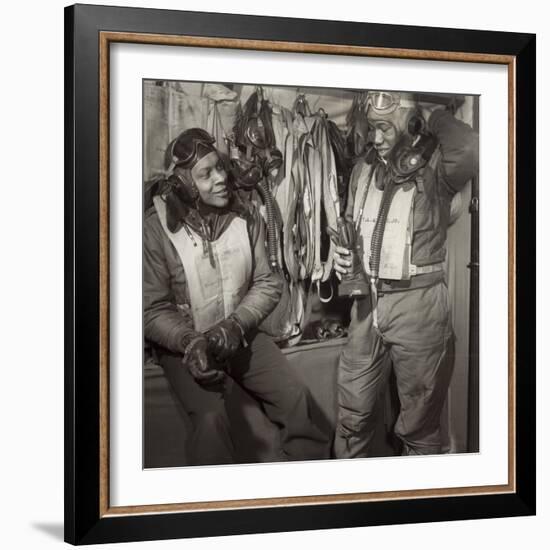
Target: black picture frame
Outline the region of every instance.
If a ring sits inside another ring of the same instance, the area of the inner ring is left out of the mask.
[[[536,36],[528,34],[206,13],[83,5],[65,8],[65,459],[65,541],[74,544],[85,544],[331,528],[531,515],[535,514],[535,314],[535,153],[536,122],[535,101]],[[106,359],[98,343],[109,336],[102,333],[101,317],[109,312],[100,296],[106,275],[100,270],[108,254],[100,221],[102,204],[99,181],[101,177],[100,142],[108,143],[108,137],[100,136],[100,70],[101,60],[100,35],[103,31],[165,36],[172,35],[300,44],[320,44],[424,52],[464,53],[507,57],[514,76],[512,104],[515,171],[510,175],[517,183],[510,197],[514,207],[515,257],[509,266],[515,283],[509,298],[516,319],[512,332],[515,342],[513,362],[521,363],[511,382],[515,399],[511,412],[515,432],[514,461],[514,490],[504,493],[325,504],[279,506],[241,509],[117,515],[106,513],[104,498],[101,494],[101,465],[108,450],[101,442],[100,418],[105,402],[99,365]]]

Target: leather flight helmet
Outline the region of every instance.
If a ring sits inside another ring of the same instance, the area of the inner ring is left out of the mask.
[[[200,128],[191,128],[180,133],[178,137],[171,142],[167,148],[165,161],[168,170],[178,167],[190,169],[203,157],[217,149],[214,147],[215,139],[208,132]]]
[[[364,109],[369,120],[386,120],[392,123],[400,135],[408,130],[409,119],[416,114],[418,108],[415,94],[404,92],[382,91],[369,91],[365,100]]]

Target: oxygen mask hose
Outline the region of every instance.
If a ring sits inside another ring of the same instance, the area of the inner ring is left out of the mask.
[[[371,292],[373,319],[373,326],[378,331],[378,319],[377,304],[378,300],[377,285],[379,277],[379,273],[383,238],[389,211],[396,188],[393,178],[386,177],[385,185],[381,202],[376,222],[371,241],[371,252],[369,260]]]
[[[395,182],[387,177],[376,222],[373,232],[371,242],[371,252],[369,260],[369,265],[371,278],[378,280],[380,266],[381,254],[384,233],[387,219],[392,200],[396,189]]]
[[[278,234],[276,214],[273,195],[272,195],[267,178],[264,177],[257,185],[258,190],[266,208],[267,242],[268,256],[271,269],[274,272],[280,272],[281,268],[278,261]]]

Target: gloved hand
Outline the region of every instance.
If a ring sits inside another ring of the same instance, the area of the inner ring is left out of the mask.
[[[347,221],[342,217],[337,218],[337,232],[327,226],[327,231],[336,245],[334,257],[334,268],[342,282],[339,287],[339,295],[344,296],[363,296],[368,295],[369,289],[357,247],[357,238],[355,228],[352,222]]]
[[[187,346],[182,361],[183,365],[186,366],[193,377],[199,384],[204,385],[214,384],[220,381],[224,376],[223,371],[216,369],[210,367],[208,356],[208,342],[204,335],[197,333]]]
[[[230,317],[213,326],[206,334],[208,345],[208,349],[218,362],[223,362],[230,358],[241,346],[243,342],[243,332],[238,322],[234,318]]]

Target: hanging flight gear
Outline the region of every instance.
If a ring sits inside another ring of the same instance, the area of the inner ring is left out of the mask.
[[[344,137],[334,122],[327,118],[326,120],[328,136],[334,158],[337,181],[337,188],[340,205],[345,205],[347,194],[347,190],[353,164],[346,150],[346,143]]]
[[[314,147],[307,132],[299,137],[292,173],[295,186],[295,200],[290,212],[291,217],[292,249],[296,265],[296,280],[304,280],[310,276],[313,268],[312,232],[313,216],[313,208],[311,186],[309,179],[310,173],[308,168],[309,158],[309,149]]]
[[[282,224],[282,259],[287,270],[291,281],[297,281],[297,273],[295,267],[294,256],[292,253],[292,226],[291,222],[292,216],[291,212],[296,201],[296,195],[295,184],[292,173],[296,144],[296,140],[292,128],[292,113],[286,109],[282,110],[283,119],[286,129],[286,135],[284,143],[284,163],[278,174],[273,191],[281,216]]]
[[[237,152],[236,154],[232,154],[230,158],[230,173],[232,177],[234,185],[238,188],[249,192],[254,190],[264,177],[263,170],[261,166],[255,161],[240,157]]]
[[[279,241],[278,236],[279,230],[275,210],[276,207],[273,196],[269,188],[269,183],[265,177],[257,184],[257,189],[265,206],[266,214],[267,240],[268,259],[270,267],[273,272],[281,272],[282,270],[278,260]]]
[[[223,125],[217,101],[211,100],[209,102],[211,111],[208,118],[209,126],[209,130],[211,134],[215,139],[216,147],[219,153],[226,157],[229,155],[229,151],[228,138]]]
[[[293,304],[290,286],[281,274],[284,282],[281,296],[275,308],[259,326],[260,330],[271,336],[277,342],[284,342],[300,333],[296,330],[292,320],[291,310]]]
[[[264,99],[262,88],[258,86],[253,94],[249,97],[237,122],[235,133],[236,145],[246,152],[243,160],[236,147],[232,149],[232,155],[236,184],[249,189],[255,186],[265,206],[268,241],[268,249],[270,268],[275,272],[281,272],[279,236],[280,230],[280,217],[277,213],[277,208],[269,184],[269,175],[281,167],[283,160],[283,154],[275,148],[275,137],[271,120],[272,112],[268,101]]]
[[[265,164],[258,164],[263,160],[257,158],[256,162],[240,158],[232,158],[230,171],[233,177],[233,181],[235,186],[246,191],[256,190],[260,196],[265,207],[265,213],[267,233],[267,244],[269,264],[273,272],[281,272],[282,270],[279,260],[279,235],[281,223],[280,217],[277,213],[277,206],[270,189],[267,174],[269,171],[269,165]]]
[[[267,253],[271,270],[279,275],[283,281],[283,291],[277,306],[260,325],[261,330],[273,337],[275,341],[285,341],[292,335],[293,327],[290,320],[291,302],[291,293],[283,270],[281,261],[283,256],[280,245],[280,239],[282,220],[270,186],[270,178],[280,170],[283,162],[283,156],[279,150],[274,147],[275,139],[271,119],[271,109],[268,102],[264,100],[261,88],[257,88],[246,103],[235,130],[235,142],[231,149],[231,171],[236,186],[247,191],[256,190],[265,208],[265,218],[267,233]]]
[[[364,109],[365,92],[354,95],[352,105],[346,117],[346,125],[348,129],[346,136],[346,147],[348,156],[355,161],[362,157],[368,142],[369,128]]]
[[[313,140],[316,148],[319,152],[321,164],[320,169],[321,183],[321,187],[318,191],[321,196],[321,201],[326,222],[328,226],[336,226],[336,221],[340,214],[340,197],[338,187],[338,176],[336,162],[331,139],[330,139],[328,118],[325,112],[321,108],[317,115],[317,119],[312,130]],[[324,282],[328,280],[333,267],[334,247],[334,243],[329,239],[329,251],[326,259],[323,263],[319,253],[319,259],[322,263],[322,274],[321,281]],[[319,228],[319,232],[314,235],[320,249],[323,233]]]
[[[271,119],[272,115],[268,100],[264,100],[262,87],[258,86],[255,91],[248,99],[241,114],[238,118],[235,130],[235,135],[238,146],[243,147],[246,152],[246,159],[251,160],[254,155],[260,156],[263,160],[268,171],[276,170],[282,165],[282,154],[275,146],[275,137]]]

